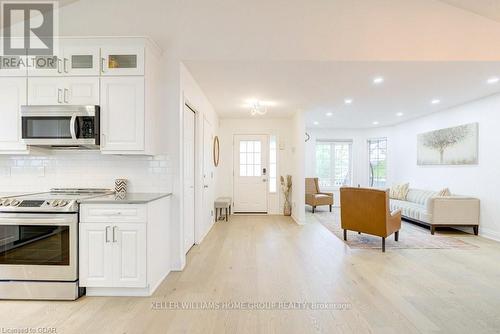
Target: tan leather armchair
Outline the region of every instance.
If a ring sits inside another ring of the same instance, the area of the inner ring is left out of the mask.
[[[306,192],[305,199],[306,204],[312,206],[312,212],[314,213],[317,206],[328,205],[331,213],[332,209],[333,202],[333,193],[323,192],[320,191],[318,182],[318,178],[306,178],[305,183],[305,188]]]
[[[342,187],[340,190],[341,212],[341,226],[344,231],[344,240],[347,240],[347,232],[348,230],[382,237],[382,251],[385,252],[385,238],[395,233],[395,240],[398,241],[399,233],[401,226],[401,214],[400,210],[391,213],[389,207],[389,191],[362,188]]]

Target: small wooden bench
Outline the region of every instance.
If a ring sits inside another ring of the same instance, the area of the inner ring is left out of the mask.
[[[217,221],[221,218],[223,218],[223,215],[222,210],[225,209],[225,220],[228,221],[228,218],[231,213],[231,206],[232,198],[230,197],[220,197],[216,199],[215,204],[215,221]],[[220,211],[220,216],[219,213],[219,209]]]

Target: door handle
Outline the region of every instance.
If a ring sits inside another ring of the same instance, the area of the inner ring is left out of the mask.
[[[264,179],[261,181],[266,182],[267,182],[267,179]]]
[[[108,243],[109,241],[108,234],[108,230],[110,226],[106,226],[105,231],[105,242]]]
[[[62,89],[58,88],[57,98],[57,102],[60,103],[62,103]]]
[[[76,131],[75,127],[76,121],[77,116],[75,115],[74,114],[71,118],[70,123],[70,133],[73,140],[76,140]]]
[[[113,238],[113,243],[116,242],[117,242],[116,235],[116,228],[118,227],[114,226],[113,226],[112,230]]]
[[[65,88],[64,91],[64,102],[67,103],[68,103],[68,97],[69,89]]]
[[[209,186],[208,185],[204,185],[204,188],[208,188]]]

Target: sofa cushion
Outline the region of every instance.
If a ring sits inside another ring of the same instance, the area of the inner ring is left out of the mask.
[[[394,185],[390,188],[390,192],[389,193],[390,198],[398,200],[406,200],[406,197],[409,190],[409,183],[404,183],[406,184],[400,184]]]
[[[438,192],[416,189],[409,189],[406,199],[408,201],[422,206],[426,206],[429,199],[433,197],[438,196]]]
[[[402,215],[409,218],[425,222],[430,222],[430,217],[427,211],[427,207],[413,202],[399,200],[391,199],[390,202],[390,211],[401,210]]]

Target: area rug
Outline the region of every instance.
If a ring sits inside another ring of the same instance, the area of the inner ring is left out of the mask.
[[[453,230],[454,232],[447,231],[431,235],[429,229],[407,222],[403,221],[399,236],[399,242],[394,241],[394,234],[386,239],[386,249],[475,249],[480,247],[466,242],[456,237],[470,237],[463,232]],[[353,249],[381,249],[381,238],[364,234],[359,234],[353,231],[348,231],[347,236],[347,241],[343,241],[343,231],[340,225],[340,213],[318,212],[313,215],[318,221],[337,237]]]

